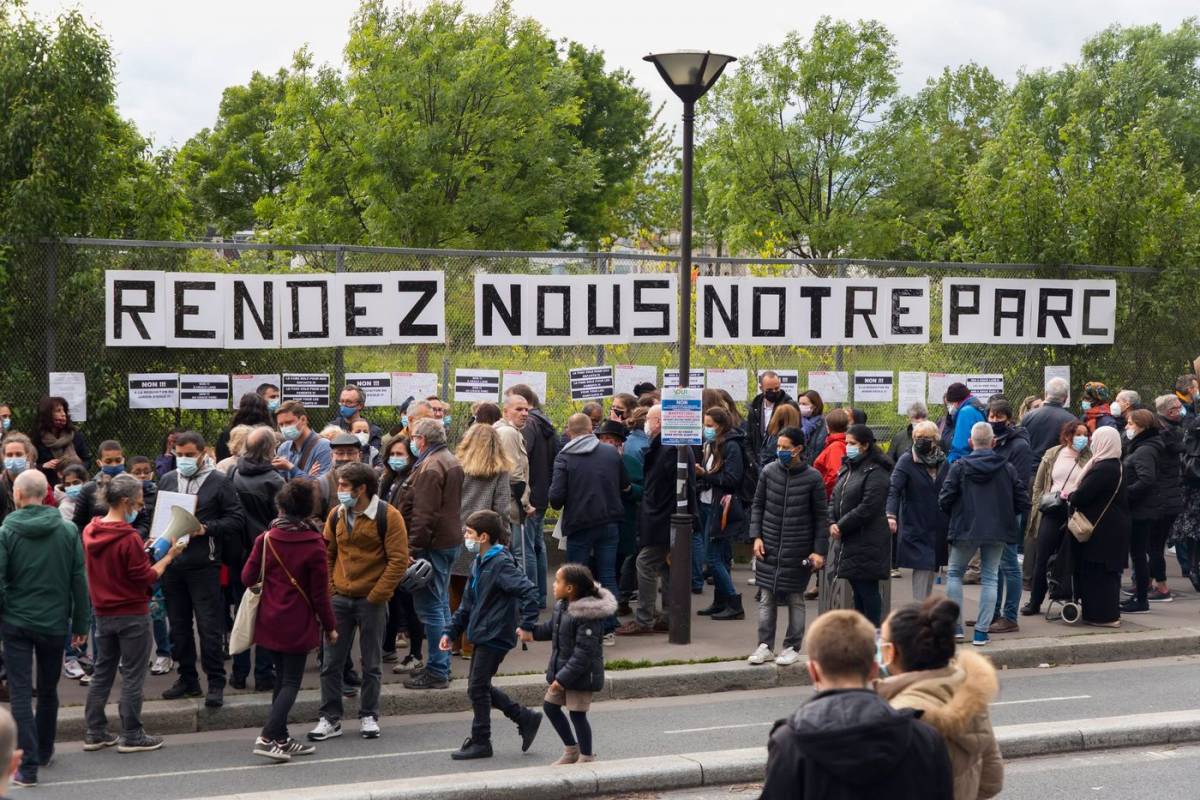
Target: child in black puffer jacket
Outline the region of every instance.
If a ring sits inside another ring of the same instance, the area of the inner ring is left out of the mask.
[[[553,589],[556,603],[551,619],[536,626],[531,639],[552,642],[552,650],[546,677],[550,685],[544,699],[543,710],[564,743],[565,753],[554,765],[594,761],[591,730],[587,715],[593,693],[604,687],[604,662],[602,642],[604,622],[616,612],[617,602],[611,592],[598,585],[588,567],[570,562],[557,571]],[[571,721],[563,714],[563,706],[567,707]]]

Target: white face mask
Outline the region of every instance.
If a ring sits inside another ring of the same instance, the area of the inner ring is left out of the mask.
[[[1139,432],[1134,428],[1128,426],[1125,430],[1125,435],[1127,439],[1131,440],[1135,439]]]
[[[1122,404],[1118,402],[1113,402],[1110,406],[1110,412],[1112,416],[1121,416],[1124,409]]]
[[[369,433],[364,432],[360,432],[353,435],[359,440],[361,446],[366,446],[369,440]]]
[[[811,417],[814,409],[811,405],[800,405],[799,408],[800,413],[803,418]]]

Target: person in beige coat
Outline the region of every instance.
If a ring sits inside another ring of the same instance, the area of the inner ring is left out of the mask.
[[[876,691],[895,708],[912,708],[923,712],[921,719],[942,734],[949,752],[952,766],[955,800],[983,800],[998,796],[1003,787],[1003,763],[990,718],[989,706],[999,690],[996,674],[989,660],[967,649],[955,654],[955,629],[959,612],[957,604],[941,596],[933,596],[921,604],[912,604],[893,612],[884,623],[881,632],[881,656],[890,676],[876,684]]]

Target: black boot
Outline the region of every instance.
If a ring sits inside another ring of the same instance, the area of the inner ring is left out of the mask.
[[[727,606],[726,598],[718,592],[714,594],[713,603],[708,607],[698,610],[697,614],[703,616],[712,616],[725,610]]]
[[[467,738],[459,750],[451,753],[452,760],[471,760],[492,757],[493,753],[492,747],[490,741],[482,742],[476,742],[471,738]]]
[[[745,617],[741,594],[737,594],[730,597],[726,598],[726,609],[715,613],[710,617],[714,620],[743,620]]]
[[[527,752],[532,744],[536,736],[543,718],[542,712],[526,709],[522,714],[520,719],[517,721],[518,731],[522,739],[522,752]]]

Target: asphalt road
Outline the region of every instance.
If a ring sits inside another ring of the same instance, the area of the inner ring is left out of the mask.
[[[357,737],[357,721],[350,721],[342,738],[321,743],[317,755],[275,767],[250,754],[257,729],[170,736],[165,749],[149,754],[83,753],[79,742],[60,742],[54,765],[41,771],[37,795],[45,800],[132,795],[167,800],[318,785],[336,785],[458,772],[544,765],[554,760],[562,748],[547,722],[529,753],[521,755],[514,725],[493,713],[495,758],[459,764],[448,757],[469,732],[469,713],[384,718],[382,738],[370,742]],[[812,691],[808,689],[776,689],[697,696],[610,702],[594,705],[591,716],[599,757],[606,759],[741,748],[762,745],[773,720],[787,714]],[[1182,658],[1001,672],[1002,693],[992,712],[995,725],[1113,716],[1200,707],[1200,657]],[[1062,772],[1064,791],[1094,780],[1094,771],[1069,765],[1070,759],[1049,759],[1063,764],[1049,768],[1055,776]],[[1018,791],[1025,772],[1035,766],[1013,765],[1013,785]],[[1086,792],[1038,797],[1106,796]],[[291,733],[299,738],[311,726],[293,726]],[[1027,782],[1031,792],[1041,781],[1031,772]],[[1155,788],[1156,797],[1196,796],[1163,792]],[[10,794],[17,798],[28,792],[14,788]]]

